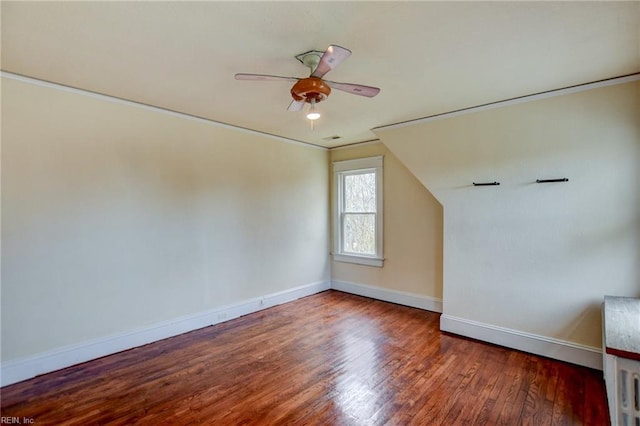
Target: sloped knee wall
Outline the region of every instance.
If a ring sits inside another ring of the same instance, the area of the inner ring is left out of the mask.
[[[376,131],[383,142],[444,206],[444,261],[443,318],[567,344],[595,351],[601,344],[600,306],[604,295],[640,296],[640,83],[635,81],[434,121]],[[537,179],[569,178],[567,182],[536,183]],[[474,186],[473,182],[500,182],[497,186]]]

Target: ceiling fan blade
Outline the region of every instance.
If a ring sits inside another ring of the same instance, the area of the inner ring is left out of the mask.
[[[380,88],[375,87],[356,84],[334,82],[330,81],[324,80],[326,84],[333,89],[340,90],[349,93],[361,96],[370,97],[374,97],[380,92]]]
[[[300,78],[269,75],[255,74],[238,73],[233,77],[237,80],[242,80],[263,81],[298,81]]]
[[[293,112],[302,110],[305,103],[305,101],[303,100],[299,101],[293,100],[290,104],[288,108],[288,111],[293,111]]]
[[[321,78],[328,72],[335,68],[341,63],[345,60],[351,55],[351,51],[345,48],[335,45],[330,45],[321,58],[317,67],[311,75],[312,77],[316,77]]]

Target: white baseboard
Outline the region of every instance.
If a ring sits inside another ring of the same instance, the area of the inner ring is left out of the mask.
[[[140,346],[222,322],[330,289],[332,284],[328,281],[323,281],[310,284],[224,306],[211,310],[166,321],[149,326],[118,334],[56,349],[25,358],[2,362],[0,384],[4,386],[32,378],[36,376],[71,366],[80,363]]]
[[[367,285],[341,281],[332,281],[331,286],[332,289],[384,301],[431,311],[441,313],[442,311],[442,300],[436,298],[388,289]]]
[[[523,332],[511,329],[500,327],[443,314],[440,321],[441,330],[522,351],[599,370],[603,369],[602,351],[598,348],[576,344],[571,342]]]
[[[435,312],[442,312],[442,300],[425,296],[361,284],[339,281],[324,281],[310,284],[221,307],[211,310],[163,322],[147,327],[56,349],[25,358],[2,362],[0,384],[4,386],[19,382],[43,374],[164,339],[235,318],[331,289]],[[596,369],[602,370],[602,353],[600,349],[477,322],[442,314],[440,326],[441,330],[515,349]]]

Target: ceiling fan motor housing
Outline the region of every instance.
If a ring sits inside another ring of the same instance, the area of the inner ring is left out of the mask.
[[[331,88],[321,79],[316,77],[307,77],[309,78],[302,79],[295,83],[291,90],[291,94],[294,100],[299,101],[303,101],[310,103],[313,99],[317,103],[326,99],[331,92]]]

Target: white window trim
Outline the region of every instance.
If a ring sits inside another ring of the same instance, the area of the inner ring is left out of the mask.
[[[384,262],[383,249],[383,156],[372,157],[340,161],[333,162],[334,197],[333,216],[333,230],[334,244],[333,259],[336,261],[352,263],[371,266],[382,267]],[[353,172],[360,170],[373,170],[376,174],[376,255],[368,255],[348,253],[344,253],[341,246],[342,240],[341,211],[342,201],[341,174],[344,172]]]

